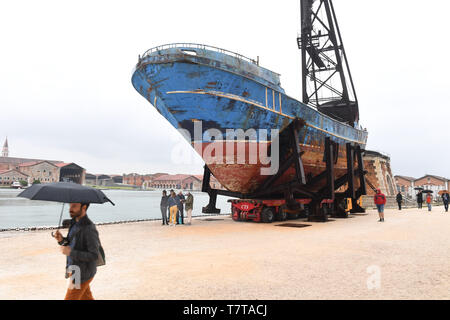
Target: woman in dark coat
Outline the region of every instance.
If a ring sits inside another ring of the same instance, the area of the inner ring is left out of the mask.
[[[449,193],[446,193],[442,194],[443,203],[444,203],[445,212],[448,212],[450,197]]]
[[[397,200],[399,210],[400,210],[403,208],[401,207],[403,198],[401,192],[398,192],[397,196],[396,197],[396,202]]]

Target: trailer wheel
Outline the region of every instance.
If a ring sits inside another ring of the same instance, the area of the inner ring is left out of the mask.
[[[261,218],[262,222],[267,223],[271,223],[273,222],[275,218],[275,214],[273,208],[269,207],[264,207],[261,213]]]
[[[286,221],[287,219],[287,214],[285,210],[285,206],[283,205],[278,208],[278,212],[276,216],[276,220],[279,221]]]

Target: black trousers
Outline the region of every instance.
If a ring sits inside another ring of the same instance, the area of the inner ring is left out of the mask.
[[[422,202],[418,202],[418,208],[421,209],[422,209]]]
[[[402,202],[400,201],[398,201],[398,207],[400,211],[402,209],[401,204],[402,206]]]
[[[449,202],[444,202],[444,207],[446,212],[448,212],[449,206]]]
[[[162,224],[164,225],[168,225],[168,219],[167,215],[168,211],[168,207],[160,206],[162,217]]]
[[[184,210],[183,206],[179,206],[178,209],[177,217],[176,218],[177,224],[184,224]]]

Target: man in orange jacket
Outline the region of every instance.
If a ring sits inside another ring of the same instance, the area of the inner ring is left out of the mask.
[[[386,198],[384,194],[383,193],[382,194],[380,189],[377,189],[374,197],[374,201],[377,207],[380,219],[379,222],[384,222],[384,207],[386,203]]]
[[[432,211],[432,196],[429,192],[426,197],[427,207],[428,205],[428,211]]]

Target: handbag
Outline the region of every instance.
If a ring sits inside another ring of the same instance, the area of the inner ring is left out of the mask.
[[[100,243],[99,247],[99,251],[98,258],[96,264],[98,266],[102,266],[106,264],[105,258],[105,254],[103,248]]]
[[[106,264],[105,255],[104,251],[99,238],[99,250],[97,259],[96,264],[96,266],[102,266]],[[64,238],[61,244],[61,245],[66,246],[70,245],[69,244],[75,236],[76,235],[81,231],[81,228],[80,228],[69,238]]]

